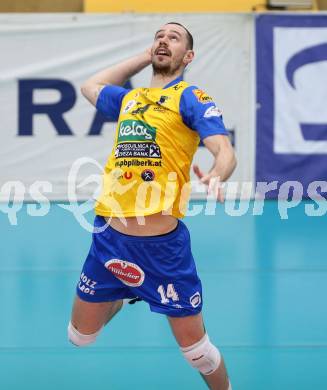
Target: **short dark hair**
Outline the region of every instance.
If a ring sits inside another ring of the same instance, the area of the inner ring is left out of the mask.
[[[188,49],[191,50],[193,50],[193,37],[192,35],[186,27],[181,24],[177,22],[169,22],[165,24],[172,24],[180,26],[186,31],[188,45]]]

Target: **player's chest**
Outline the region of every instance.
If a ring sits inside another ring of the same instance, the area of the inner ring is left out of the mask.
[[[182,123],[182,119],[179,110],[179,99],[168,94],[149,92],[145,88],[145,93],[130,94],[124,99],[120,114],[118,130],[118,134],[119,138],[128,136],[132,140],[149,140],[153,139],[154,134],[167,135],[175,132]]]

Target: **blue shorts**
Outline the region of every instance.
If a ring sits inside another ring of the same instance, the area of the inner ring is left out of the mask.
[[[104,302],[137,297],[141,298],[149,304],[152,311],[175,317],[179,317],[198,314],[202,307],[202,288],[191,251],[190,242],[190,236],[187,228],[184,223],[179,220],[176,229],[164,235],[145,237],[126,235],[115,230],[109,226],[101,233],[93,233],[92,245],[83,267],[79,282],[77,286],[77,294],[83,300],[90,302]],[[98,228],[103,226],[107,223],[102,216],[96,216],[94,226]]]

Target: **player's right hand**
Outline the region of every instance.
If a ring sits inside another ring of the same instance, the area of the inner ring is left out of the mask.
[[[220,182],[220,178],[215,172],[213,168],[208,174],[203,173],[203,172],[199,167],[198,165],[194,164],[193,167],[193,171],[200,181],[200,182],[204,184],[208,187],[207,191],[209,195],[210,194],[213,195],[215,199],[221,203],[223,203],[225,200],[224,194],[221,181]]]
[[[144,53],[147,58],[149,64],[151,63],[152,59],[152,46],[150,47],[148,47],[145,51]]]

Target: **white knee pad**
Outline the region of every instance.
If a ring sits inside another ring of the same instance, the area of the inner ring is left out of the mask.
[[[189,347],[181,348],[182,353],[191,366],[197,369],[204,375],[209,375],[215,371],[219,366],[221,359],[221,355],[218,349],[211,343],[207,334],[200,340],[200,341]]]
[[[92,334],[90,334],[86,335],[81,333],[73,326],[71,322],[69,322],[68,329],[68,338],[70,342],[76,346],[85,346],[90,344],[94,342],[99,333],[101,332],[102,328],[98,331]]]

